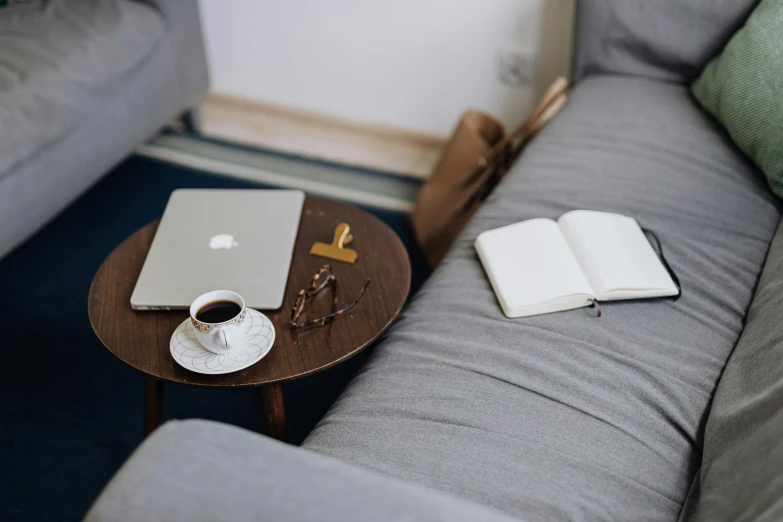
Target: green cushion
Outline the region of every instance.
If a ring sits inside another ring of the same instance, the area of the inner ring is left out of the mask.
[[[739,31],[734,35],[720,55],[710,61],[692,87],[693,94],[704,107],[708,111],[724,125],[739,148],[752,158],[765,174],[772,188],[779,196],[783,197],[783,0],[762,0]]]

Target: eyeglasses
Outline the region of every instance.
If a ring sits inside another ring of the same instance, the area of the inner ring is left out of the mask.
[[[317,325],[322,326],[330,322],[336,317],[343,314],[353,308],[360,300],[364,294],[366,289],[371,281],[368,277],[355,300],[350,304],[341,309],[337,310],[337,278],[331,272],[331,266],[327,264],[322,267],[314,276],[310,285],[307,289],[300,290],[292,310],[290,323],[293,328],[304,328]],[[326,287],[331,287],[333,293],[332,308],[331,313],[321,318],[301,322],[297,322],[309,298],[317,294]]]

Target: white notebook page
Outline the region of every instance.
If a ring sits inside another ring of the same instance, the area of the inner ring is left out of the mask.
[[[504,308],[508,305],[515,308],[538,304],[572,295],[584,295],[585,299],[593,296],[593,292],[556,222],[548,219],[533,219],[482,233],[477,237],[476,246],[498,297],[505,301]]]
[[[636,221],[632,218],[616,214],[592,211],[579,210],[565,213],[558,221],[561,230],[567,242],[580,264],[598,299],[620,299],[661,295],[673,295],[677,293],[674,283]]]

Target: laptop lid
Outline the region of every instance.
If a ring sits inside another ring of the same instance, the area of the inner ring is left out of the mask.
[[[248,307],[269,310],[278,309],[282,303],[304,201],[304,192],[294,190],[263,190],[179,189],[172,193],[131,297],[131,306],[137,310],[187,309],[196,297],[211,290],[232,290],[242,295]]]

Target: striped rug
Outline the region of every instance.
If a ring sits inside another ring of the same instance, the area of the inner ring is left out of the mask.
[[[215,139],[172,131],[165,131],[138,148],[139,155],[209,173],[282,187],[300,189],[308,193],[349,202],[355,204],[406,213],[411,210],[422,181],[392,173],[365,168],[349,166]]]

